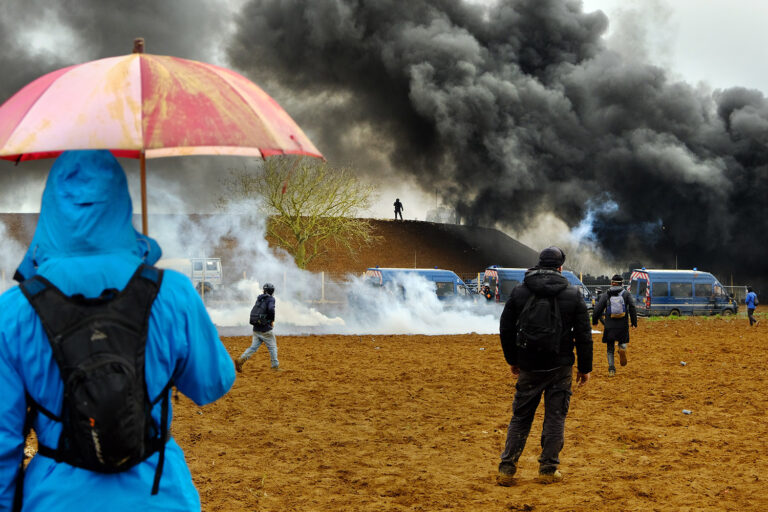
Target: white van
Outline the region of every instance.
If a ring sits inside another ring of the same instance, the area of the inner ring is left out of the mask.
[[[221,287],[222,283],[222,270],[220,258],[169,258],[159,260],[156,264],[157,267],[167,269],[175,270],[189,277],[196,289],[200,293],[209,293]]]

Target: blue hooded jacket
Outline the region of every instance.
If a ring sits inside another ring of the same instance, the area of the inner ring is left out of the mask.
[[[96,298],[106,288],[123,289],[139,264],[146,258],[131,223],[132,207],[124,172],[115,158],[107,151],[64,152],[55,162],[48,177],[34,240],[35,271],[50,281],[67,295],[81,294]],[[145,376],[150,399],[155,399],[172,377],[179,390],[199,405],[215,401],[229,390],[235,379],[233,363],[190,280],[180,273],[165,269],[163,281],[150,313],[145,360]],[[60,463],[38,454],[29,462],[24,480],[23,511],[181,511],[200,510],[200,501],[180,447],[171,438],[166,446],[165,462],[158,495],[150,494],[158,457],[158,452],[123,473],[102,474]],[[26,407],[25,390],[40,406],[60,415],[63,396],[63,384],[46,335],[38,317],[17,286],[0,295],[0,404],[0,510],[10,510],[14,495],[18,466],[23,456],[24,441],[22,433]],[[33,427],[42,444],[56,447],[62,425],[39,413]],[[160,401],[151,411],[155,422],[160,425]]]

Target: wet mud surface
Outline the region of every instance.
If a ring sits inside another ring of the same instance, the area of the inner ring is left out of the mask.
[[[505,488],[495,485],[496,468],[511,411],[514,381],[504,361],[496,335],[415,336],[332,336],[277,337],[282,372],[271,372],[265,347],[252,357],[226,397],[201,409],[182,396],[175,406],[173,434],[184,449],[205,511],[257,511],[554,510],[768,510],[767,447],[768,332],[765,321],[750,329],[745,318],[728,319],[703,318],[659,321],[642,320],[629,345],[629,363],[609,379],[604,347],[596,333],[594,370],[588,386],[574,390],[561,459],[564,482],[546,486],[535,482],[542,413],[540,409],[521,460],[516,487]],[[249,336],[222,339],[234,357],[250,344]]]

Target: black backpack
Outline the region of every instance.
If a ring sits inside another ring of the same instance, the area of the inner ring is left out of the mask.
[[[151,494],[157,494],[164,461],[165,444],[168,438],[168,395],[173,381],[169,382],[154,401],[149,398],[145,378],[145,350],[150,312],[162,280],[162,270],[141,264],[123,290],[107,289],[97,298],[89,299],[79,295],[68,297],[42,276],[36,276],[20,284],[22,291],[41,319],[64,383],[64,394],[61,417],[55,415],[27,397],[32,413],[39,411],[53,420],[62,423],[62,431],[56,448],[39,445],[38,451],[42,455],[74,466],[101,473],[117,473],[129,469],[159,450],[160,454]],[[151,408],[162,399],[160,428],[152,420]]]
[[[268,305],[267,294],[261,294],[258,298],[250,313],[250,324],[254,326],[259,326],[261,327],[269,325],[270,321],[269,321],[267,312],[268,310]]]
[[[545,297],[531,293],[520,314],[517,321],[517,328],[516,345],[521,349],[556,356],[559,352],[562,323],[557,296]]]

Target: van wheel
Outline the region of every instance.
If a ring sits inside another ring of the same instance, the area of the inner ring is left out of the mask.
[[[680,311],[676,309],[674,309],[670,311],[669,316],[674,317],[679,317],[680,315]]]
[[[726,309],[722,311],[722,315],[725,316],[733,316],[734,314],[733,310],[731,309]]]
[[[207,283],[205,283],[199,282],[201,283],[197,283],[196,288],[198,293],[203,293],[208,294],[212,292],[213,288],[211,284],[206,282]]]

